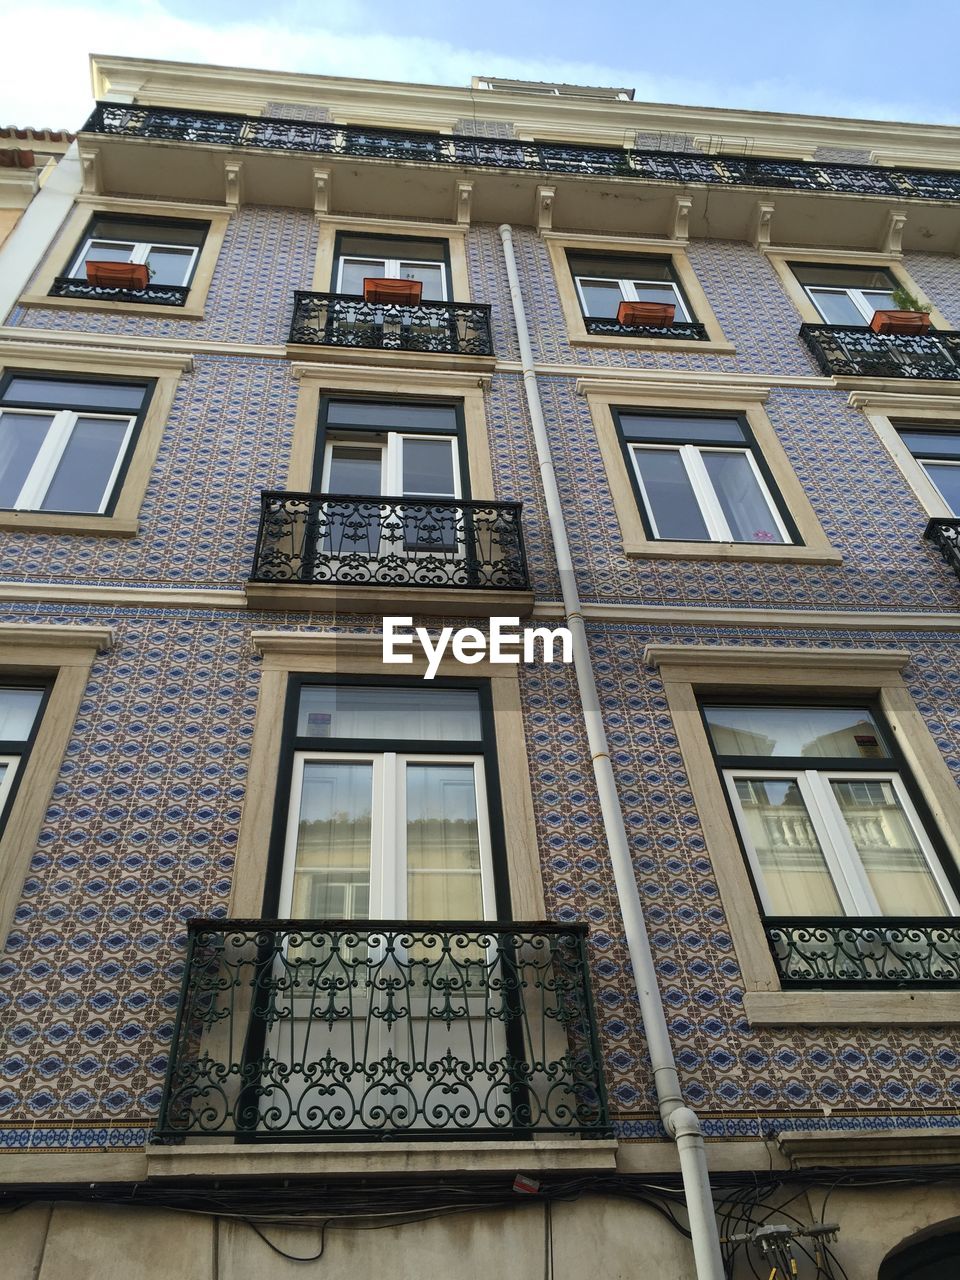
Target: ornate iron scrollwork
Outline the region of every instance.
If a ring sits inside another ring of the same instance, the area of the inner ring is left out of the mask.
[[[485,304],[423,301],[415,304],[371,303],[350,295],[296,291],[289,342],[302,344],[448,354],[488,356],[493,354],[490,324],[490,306]]]
[[[769,943],[784,987],[829,986],[897,986],[960,985],[960,921],[941,918],[882,918],[860,919],[767,918],[764,923]]]
[[[185,305],[190,291],[188,286],[162,285],[147,284],[143,289],[131,289],[119,287],[105,287],[92,284],[86,280],[67,277],[56,277],[49,291],[50,296],[114,302],[126,302],[181,307]]]
[[[841,326],[804,323],[799,334],[810,350],[820,370],[828,376],[960,380],[960,332],[931,330],[924,334],[878,334],[865,326]]]

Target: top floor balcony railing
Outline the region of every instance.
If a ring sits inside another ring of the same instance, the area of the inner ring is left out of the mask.
[[[98,104],[81,132],[152,140],[219,145],[232,148],[295,152],[361,159],[404,161],[443,166],[494,168],[590,177],[631,178],[651,182],[752,187],[807,193],[826,193],[905,200],[960,201],[960,172],[743,156],[712,156],[693,153],[423,133],[167,107],[103,103]]]
[[[830,377],[865,377],[953,381],[960,380],[960,331],[930,330],[922,334],[877,334],[868,327],[813,324],[803,324],[799,332],[822,372]]]

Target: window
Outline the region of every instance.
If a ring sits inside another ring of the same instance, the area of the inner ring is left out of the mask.
[[[34,741],[48,693],[48,687],[44,685],[21,685],[3,684],[0,688],[0,830],[4,825],[26,761]]]
[[[691,323],[695,319],[669,258],[633,255],[617,256],[568,253],[569,267],[574,279],[581,308],[585,317],[616,320],[621,302],[646,302],[674,305],[674,323]]]
[[[150,286],[188,286],[193,278],[208,228],[206,223],[189,221],[131,218],[120,215],[98,214],[90,221],[66,274],[72,279],[87,280],[86,264],[89,260],[147,265]]]
[[[789,544],[800,540],[794,527],[772,496],[769,479],[745,417],[678,415],[618,408],[614,414],[648,535],[654,540]]]
[[[508,911],[508,896],[493,867],[502,860],[502,836],[489,817],[500,810],[487,688],[481,682],[428,689],[383,681],[350,684],[293,676],[289,689],[287,764],[281,777],[282,855],[267,886],[266,914],[291,919],[407,919],[435,921],[494,919]]]
[[[900,283],[888,268],[869,266],[824,265],[801,263],[789,263],[791,268],[824,323],[843,326],[868,326],[876,310],[898,309],[892,295]]]
[[[0,382],[0,507],[9,510],[109,514],[136,435],[150,400],[152,382],[108,381],[80,377],[62,378],[10,372]]]
[[[960,907],[946,870],[920,817],[887,730],[870,706],[788,705],[742,705],[705,702],[703,713],[764,912],[770,916],[829,917],[912,917],[957,915]]]
[[[897,424],[900,437],[954,516],[960,515],[960,427],[948,429],[929,423]]]
[[[446,301],[452,297],[449,251],[446,240],[393,236],[382,236],[341,233],[337,237],[334,253],[334,269],[331,290],[336,293],[354,296],[364,295],[364,279],[371,278],[421,281],[423,301]]]

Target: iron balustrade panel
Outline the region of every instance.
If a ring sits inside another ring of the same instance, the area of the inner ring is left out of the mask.
[[[149,284],[141,289],[117,287],[108,287],[95,285],[86,280],[67,277],[56,277],[49,291],[49,296],[101,301],[141,303],[154,305],[185,306],[190,291],[188,286],[162,285]]]
[[[679,322],[666,325],[639,325],[621,324],[615,318],[591,317],[584,316],[584,322],[587,333],[596,335],[681,340],[707,341],[708,337],[705,326],[698,322]]]
[[[960,202],[960,172],[754,157],[714,156],[693,153],[446,135],[249,116],[175,108],[100,102],[81,132],[145,139],[188,142],[466,167],[489,167],[596,177],[624,177],[656,182],[771,188],[803,192]]]
[[[402,922],[284,922],[191,920],[186,967],[157,1130],[158,1138],[211,1135],[273,1140],[340,1140],[533,1136],[542,1132],[605,1137],[609,1126],[602,1062],[590,992],[584,925]]]
[[[948,918],[873,918],[843,919],[767,917],[763,924],[784,988],[876,986],[960,986],[960,920]]]
[[[820,370],[828,376],[960,380],[960,331],[929,331],[924,334],[876,334],[867,326],[844,326],[804,323],[799,334],[810,350]]]
[[[261,515],[251,581],[283,583],[529,590],[529,578],[522,536],[520,503],[472,501],[453,499],[332,495],[267,491],[261,494]]]
[[[489,304],[422,301],[415,304],[370,303],[357,296],[296,291],[289,343],[445,354],[493,356]]]
[[[960,519],[940,517],[935,517],[930,519],[924,532],[924,538],[932,542],[940,551],[945,562],[960,579]]]

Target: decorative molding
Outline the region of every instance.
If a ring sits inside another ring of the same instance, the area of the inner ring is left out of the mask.
[[[771,201],[757,201],[753,212],[749,237],[755,248],[762,250],[771,244],[773,218],[775,210],[775,204]]]
[[[460,226],[469,226],[471,221],[471,207],[474,185],[473,180],[458,180],[455,185],[454,220]]]
[[[16,328],[0,329],[0,360],[6,363],[26,359],[57,363],[58,367],[85,371],[93,363],[121,372],[133,370],[140,373],[149,367],[158,370],[188,372],[193,368],[193,356],[180,352],[121,349],[101,346],[99,335],[88,334],[66,335],[50,330],[32,330],[29,338],[21,339]],[[44,334],[42,339],[33,335]]]
[[[839,1167],[874,1167],[902,1164],[960,1164],[960,1131],[929,1128],[912,1128],[874,1131],[863,1130],[804,1132],[783,1131],[777,1135],[776,1144],[794,1168]],[[931,993],[923,993],[925,999]]]
[[[724,378],[706,382],[693,382],[688,372],[656,371],[643,370],[643,375],[625,380],[619,373],[613,376],[601,374],[578,377],[575,384],[576,393],[584,396],[628,394],[632,396],[647,395],[668,405],[671,396],[682,392],[684,399],[709,402],[716,405],[726,401],[741,407],[748,402],[763,403],[768,399],[772,386],[770,382],[748,381],[733,383]]]
[[[126,213],[135,212],[152,214],[156,213],[168,217],[224,214],[228,211],[223,204],[206,203],[164,198],[162,200],[146,196],[135,198],[102,194],[93,194],[81,191],[75,196],[75,203],[79,205],[90,206],[107,211],[115,210]]]
[[[743,991],[743,1007],[746,1018],[754,1026],[782,1026],[797,1025],[820,1026],[910,1026],[960,1024],[960,992],[947,990],[872,990],[860,988],[838,991],[811,990]]]
[[[942,411],[957,414],[957,395],[935,394],[918,394],[910,392],[863,390],[865,391],[851,391],[848,397],[848,406],[868,412],[873,411],[885,413],[912,413],[930,411]]]
[[[81,346],[91,354],[121,349],[129,353],[130,337],[88,332],[57,331],[23,326],[0,326],[0,341],[21,342],[26,350],[26,343],[42,344],[51,349],[61,346],[65,350],[72,346]],[[286,359],[286,347],[245,343],[201,341],[190,338],[190,345],[192,354],[202,354],[248,356],[256,358]],[[179,353],[183,345],[183,340],[137,336],[137,354],[151,358],[171,352],[178,353],[178,359],[187,360],[192,357]],[[54,333],[56,342],[51,342]]]
[[[224,162],[225,204],[232,209],[237,209],[243,201],[243,161],[233,161],[229,160]]]
[[[75,648],[86,650],[95,649],[97,653],[107,653],[113,648],[115,641],[115,630],[109,626],[92,626],[77,624],[35,624],[8,622],[0,622],[0,645],[7,644],[11,641],[28,646],[32,650],[41,650]]]
[[[80,150],[80,156],[82,175],[82,192],[95,195],[101,192],[103,187],[102,177],[101,154],[100,148],[96,147]]]
[[[692,197],[678,195],[673,198],[672,213],[669,223],[670,233],[674,241],[686,244],[689,240],[689,220],[693,205]]]
[[[487,393],[492,385],[492,373],[443,368],[436,369],[387,367],[383,365],[342,365],[296,361],[291,361],[290,370],[294,379],[315,380],[338,389],[355,389],[357,378],[370,377],[401,385],[404,390],[414,394],[425,385],[440,384],[463,389],[480,389]]]
[[[329,168],[315,167],[313,171],[314,211],[317,216],[325,216],[330,214],[332,202],[332,172]]]
[[[898,256],[902,254],[902,239],[907,220],[906,213],[891,210],[887,216],[885,229],[881,239],[880,249],[883,253]]]
[[[758,609],[733,607],[633,605],[586,603],[581,606],[584,617],[592,620],[619,623],[637,623],[648,626],[772,627],[781,630],[829,629],[866,632],[877,631],[940,631],[949,632],[960,631],[960,613],[879,612]],[[560,618],[564,616],[563,603],[542,601],[532,611],[535,618]]]
[[[542,233],[552,230],[552,225],[556,187],[547,185],[540,185],[536,187],[535,208],[535,225],[538,231]]]
[[[246,597],[242,591],[118,586],[91,586],[84,584],[0,584],[0,602],[76,603],[81,604],[98,603],[133,607],[239,609],[247,609]]]
[[[838,675],[848,673],[874,681],[883,674],[898,675],[911,659],[910,651],[899,649],[870,650],[866,649],[809,649],[797,647],[774,648],[749,645],[728,646],[667,644],[651,643],[644,648],[644,662],[659,668],[664,677],[678,666],[686,672],[695,672],[698,667],[713,670],[750,670],[751,674],[768,678],[801,666],[809,672],[820,672]],[[690,680],[689,674],[678,678]]]

